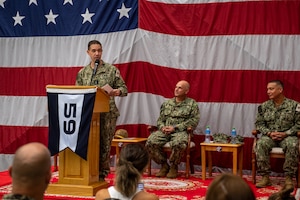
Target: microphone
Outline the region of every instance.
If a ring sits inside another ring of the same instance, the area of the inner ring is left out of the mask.
[[[95,65],[93,71],[93,77],[96,73],[97,69],[100,62],[98,58],[95,62]]]

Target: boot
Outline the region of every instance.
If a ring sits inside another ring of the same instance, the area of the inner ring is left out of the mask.
[[[158,177],[165,177],[169,171],[170,167],[167,163],[163,163],[165,164],[162,164],[162,166],[160,170],[155,176]]]
[[[263,188],[269,186],[271,186],[271,182],[268,175],[264,175],[262,178],[262,180],[256,184],[256,188]]]
[[[176,165],[171,165],[171,167],[168,174],[165,176],[168,178],[176,178],[178,173],[178,166]]]
[[[286,176],[284,188],[287,189],[295,188],[294,187],[293,181],[291,176]]]

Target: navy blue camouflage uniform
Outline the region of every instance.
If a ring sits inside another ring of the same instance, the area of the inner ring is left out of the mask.
[[[269,152],[270,152],[272,148],[278,146],[282,148],[285,154],[285,161],[283,167],[284,172],[286,176],[293,177],[298,169],[298,154],[299,156],[297,132],[300,131],[300,104],[292,99],[285,98],[282,104],[277,108],[272,100],[268,100],[258,107],[258,111],[255,124],[258,131],[262,133],[262,137],[257,141],[255,152],[256,154],[258,171],[262,176],[269,175],[271,171],[270,166]],[[279,141],[275,141],[267,134],[271,132],[284,132],[288,135],[283,140]]]
[[[93,70],[90,65],[90,64],[81,69],[78,73],[76,79],[76,85],[85,86],[90,85],[94,85],[100,87],[102,87],[107,84],[111,86],[114,89],[120,89],[121,93],[120,96],[127,96],[128,91],[125,83],[120,74],[119,69],[112,65],[108,63],[102,61],[102,65],[99,65],[96,74],[92,77]],[[100,165],[99,163],[100,172],[99,176],[103,178],[107,176],[110,170],[110,160],[109,160],[111,145],[112,140],[115,132],[117,119],[120,114],[118,109],[116,105],[114,96],[110,96],[109,104],[110,108],[109,112],[105,113],[101,113],[100,118]]]
[[[162,164],[167,162],[167,155],[163,152],[162,148],[168,141],[172,149],[172,152],[169,159],[170,163],[177,166],[180,162],[184,152],[187,146],[188,139],[188,135],[186,131],[188,127],[195,128],[198,124],[200,117],[200,113],[197,102],[191,98],[187,98],[183,101],[177,104],[175,98],[172,98],[163,103],[160,110],[160,115],[157,122],[158,131],[153,132],[147,139],[146,146],[149,152],[150,157],[158,164]],[[165,126],[175,126],[175,132],[169,134],[165,134],[160,130]]]

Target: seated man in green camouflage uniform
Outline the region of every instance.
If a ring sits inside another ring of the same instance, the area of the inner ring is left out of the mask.
[[[8,194],[3,197],[3,200],[43,200],[45,191],[46,190],[51,179],[51,166],[50,153],[47,147],[40,143],[35,142],[26,144],[21,147],[16,151],[12,166],[9,168],[9,172],[12,178],[12,189],[11,194]]]
[[[178,171],[178,165],[180,162],[185,150],[187,146],[188,139],[188,135],[186,131],[188,127],[195,128],[198,124],[200,117],[200,113],[197,102],[193,99],[187,97],[190,87],[189,82],[182,80],[177,83],[174,92],[174,98],[168,100],[162,104],[159,117],[157,123],[158,131],[153,132],[148,138],[146,145],[149,152],[151,158],[157,163],[162,165],[161,169],[155,176],[160,177],[176,178]],[[168,141],[172,149],[172,152],[169,159],[171,166],[167,163],[167,155],[163,152],[162,148]]]
[[[269,153],[273,147],[278,146],[282,147],[285,154],[285,160],[283,168],[286,178],[285,183],[285,187],[294,187],[292,179],[298,168],[298,144],[297,133],[300,129],[300,104],[293,100],[286,98],[283,93],[283,83],[278,80],[268,82],[267,87],[267,93],[270,99],[259,106],[255,124],[258,131],[263,135],[258,141],[256,145],[256,152],[258,172],[263,176],[261,181],[256,184],[256,187],[260,188],[270,186],[271,182],[269,178],[270,171],[270,164]]]

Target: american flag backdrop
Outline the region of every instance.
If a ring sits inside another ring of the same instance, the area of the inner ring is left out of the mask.
[[[16,148],[29,141],[38,141],[48,144],[48,117],[46,91],[46,84],[67,85],[74,85],[77,72],[90,61],[86,51],[88,42],[93,39],[99,40],[103,45],[103,60],[113,64],[119,68],[128,88],[129,93],[127,97],[117,98],[117,102],[121,115],[118,120],[118,127],[125,127],[131,136],[146,136],[145,126],[149,124],[154,125],[159,114],[159,108],[163,101],[173,96],[174,85],[183,78],[191,83],[190,97],[194,98],[199,104],[201,118],[195,133],[202,134],[206,125],[210,125],[212,132],[220,132],[229,133],[232,127],[237,128],[237,133],[250,138],[258,105],[267,99],[266,90],[267,81],[280,78],[285,84],[285,95],[300,102],[300,0],[277,1],[215,0],[53,0],[0,0],[0,165],[7,166]]]

